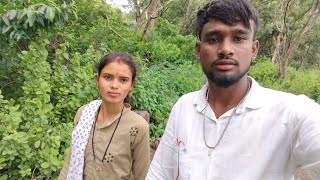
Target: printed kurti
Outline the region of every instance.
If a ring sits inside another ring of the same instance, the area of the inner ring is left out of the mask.
[[[107,121],[102,127],[96,127],[93,144],[94,148],[95,160],[93,154],[92,142],[93,128],[91,130],[89,140],[86,147],[85,155],[84,174],[83,178],[86,180],[108,179],[117,180],[127,179],[125,180],[141,180],[145,178],[149,166],[150,158],[149,127],[147,122],[139,115],[132,111],[130,107],[124,109],[122,117],[113,137],[112,141],[105,156],[103,156],[120,116],[120,112],[112,121]],[[60,174],[59,179],[66,179],[70,160],[70,151]],[[75,117],[75,124],[79,119],[81,112],[84,107],[81,107],[78,111]]]

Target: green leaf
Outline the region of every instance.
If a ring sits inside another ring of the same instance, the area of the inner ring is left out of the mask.
[[[40,143],[42,142],[38,141],[36,143],[35,141],[35,146],[36,148],[40,147]]]
[[[54,9],[50,7],[47,7],[47,9],[45,17],[48,19],[49,19],[49,21],[53,22],[55,16],[54,11]]]
[[[37,21],[41,23],[42,26],[44,26],[44,21],[42,17],[38,16],[37,17]]]
[[[8,175],[5,174],[5,175],[0,176],[0,180],[7,180],[8,179]]]
[[[7,17],[6,16],[2,16],[3,21],[4,21],[7,26],[10,26],[10,23]]]
[[[29,27],[32,27],[34,23],[36,17],[35,14],[31,14],[33,15],[28,16],[27,22],[29,23]]]
[[[64,58],[69,59],[69,54],[67,53],[63,53]]]
[[[9,26],[7,27],[2,30],[2,34],[4,34],[10,30],[12,26]]]
[[[50,164],[47,162],[43,162],[41,165],[41,167],[45,169],[49,167]]]
[[[38,9],[39,12],[44,13],[46,9],[47,6],[44,5],[42,6]]]
[[[11,20],[15,18],[17,14],[17,10],[11,10],[7,13],[9,13],[9,19]]]

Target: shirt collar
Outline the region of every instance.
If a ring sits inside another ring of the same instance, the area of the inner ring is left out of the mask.
[[[249,92],[243,101],[239,106],[236,113],[238,113],[243,112],[246,108],[253,109],[257,109],[261,107],[262,107],[264,101],[262,96],[261,93],[263,89],[252,77],[248,77],[251,79],[252,84]],[[198,112],[203,112],[204,109],[206,105],[206,94],[208,87],[208,83],[206,83],[200,90],[196,92],[196,95],[194,99],[193,100],[193,104]]]
[[[208,83],[206,83],[200,90],[196,92],[196,95],[193,100],[193,104],[198,112],[202,112],[204,109],[206,105],[206,95],[208,87]]]

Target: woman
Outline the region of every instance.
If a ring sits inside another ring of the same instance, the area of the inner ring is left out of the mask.
[[[112,180],[123,179],[130,179],[141,180],[145,178],[150,161],[149,127],[146,120],[131,110],[130,104],[128,103],[128,94],[132,89],[134,84],[137,71],[137,66],[135,61],[126,53],[119,52],[109,54],[103,57],[97,67],[98,71],[96,78],[96,85],[101,96],[101,100],[95,100],[77,110],[75,121],[76,126],[72,133],[72,141],[70,151],[62,169],[60,173],[59,179],[108,179]]]

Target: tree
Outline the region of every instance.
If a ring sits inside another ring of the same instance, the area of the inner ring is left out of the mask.
[[[137,26],[137,29],[141,29],[143,28],[141,37],[141,41],[144,41],[147,31],[154,28],[156,21],[156,20],[160,15],[172,2],[177,1],[175,0],[167,0],[163,2],[159,0],[143,0],[145,1],[132,0],[132,3],[134,7],[133,9],[135,13],[135,17]],[[142,18],[144,17],[144,14],[146,18]]]
[[[314,26],[319,15],[320,0],[299,1],[287,0],[277,0],[274,7],[273,19],[273,23],[277,31],[277,35],[273,37],[274,49],[272,57],[272,62],[278,65],[279,69],[280,77],[284,78],[286,74],[286,70],[290,60],[294,55],[294,53],[303,38],[311,29]]]

